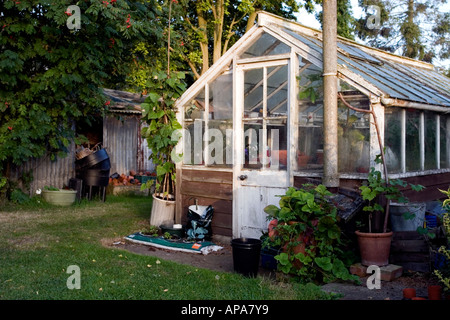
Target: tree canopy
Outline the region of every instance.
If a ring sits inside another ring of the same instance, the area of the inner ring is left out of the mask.
[[[442,6],[448,3],[448,0],[398,0],[393,1],[381,0],[359,0],[359,4],[365,13],[356,23],[356,34],[362,39],[368,42],[369,45],[389,51],[398,53],[404,56],[430,62],[434,59],[446,59],[450,58],[450,13],[441,11]],[[379,25],[371,28],[367,27],[367,18],[374,15],[378,15],[379,21]],[[375,8],[377,12],[373,12]]]
[[[34,0],[17,1],[9,0],[0,0],[0,175],[8,176],[11,165],[19,165],[33,157],[37,158],[49,154],[52,160],[57,156],[63,156],[71,142],[76,137],[73,127],[74,121],[88,121],[91,117],[102,113],[109,103],[102,92],[102,88],[123,80],[129,70],[131,53],[139,41],[145,40],[157,44],[161,42],[162,28],[158,17],[160,13],[155,1],[142,0],[138,1],[118,0],[103,1],[91,0],[78,2],[80,16],[74,17],[76,11],[66,9],[72,4],[68,1]],[[69,18],[80,18],[80,29],[69,28],[68,22]]]

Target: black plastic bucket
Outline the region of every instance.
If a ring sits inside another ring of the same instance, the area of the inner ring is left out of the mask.
[[[235,239],[232,239],[231,244],[232,248],[233,260],[234,271],[235,271],[248,277],[255,277],[258,272],[260,262],[261,244],[261,240],[252,238],[239,238]]]

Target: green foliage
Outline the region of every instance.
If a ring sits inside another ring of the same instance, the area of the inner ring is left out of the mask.
[[[43,1],[39,0],[17,1],[5,0],[0,2],[0,88],[0,171],[4,177],[9,178],[11,165],[19,165],[31,158],[39,158],[47,154],[53,160],[66,154],[72,141],[77,137],[73,129],[74,122],[87,120],[94,115],[101,115],[104,111],[105,97],[101,89],[112,83],[119,83],[127,72],[132,50],[137,42],[143,39],[157,43],[160,36],[156,18],[157,12],[153,1],[135,0],[137,1],[119,0],[109,3],[91,0],[77,2],[81,12],[81,30],[70,30],[66,24],[68,17],[66,10],[71,3],[67,1]]]
[[[450,46],[448,40],[450,34],[449,13],[441,11],[440,8],[445,1],[439,0],[416,0],[412,1],[408,0],[359,0],[359,5],[362,9],[364,13],[355,23],[356,35],[371,46],[393,52],[399,52],[404,56],[430,62],[435,58],[445,59],[450,56]],[[378,16],[380,25],[374,28],[368,28],[367,21],[377,14],[373,9],[369,10],[373,5],[378,8]],[[425,20],[429,22],[428,24],[421,23]]]
[[[447,212],[443,216],[443,226],[447,239],[447,246],[444,245],[439,248],[439,253],[445,256],[446,260],[445,265],[447,266],[440,270],[434,270],[434,274],[437,276],[440,281],[444,286],[444,290],[448,293],[450,292],[450,251],[449,247],[450,241],[450,187],[447,191],[443,190],[439,190],[448,197],[443,202],[443,208],[445,208]]]
[[[302,282],[316,281],[321,282],[328,282],[336,279],[349,280],[357,280],[357,277],[350,275],[347,266],[350,262],[345,257],[345,253],[341,248],[344,243],[341,237],[341,231],[338,225],[337,208],[333,203],[333,194],[322,185],[315,186],[307,184],[300,189],[290,187],[282,197],[278,206],[270,205],[264,208],[270,219],[276,220],[276,225],[271,231],[269,228],[269,237],[264,241],[264,245],[282,248],[282,252],[274,258],[278,261],[278,269],[283,272],[297,275]]]
[[[169,194],[174,194],[175,176],[175,165],[174,160],[177,156],[175,152],[175,147],[179,139],[178,130],[182,128],[176,118],[176,114],[174,108],[174,104],[177,98],[179,98],[186,89],[186,85],[184,81],[185,76],[183,72],[172,72],[169,76],[164,72],[154,72],[148,83],[150,93],[142,105],[142,120],[149,125],[143,128],[141,134],[147,140],[148,146],[152,152],[150,158],[156,167],[156,193],[162,193],[165,198]],[[147,188],[154,182],[152,181],[142,185],[142,189]]]
[[[383,198],[392,201],[399,203],[406,203],[409,201],[403,194],[399,187],[405,188],[408,186],[415,191],[420,191],[424,189],[424,186],[420,185],[409,184],[401,179],[391,179],[387,181],[382,178],[381,172],[372,167],[371,167],[366,184],[359,187],[361,191],[361,195],[366,204],[363,208],[363,212],[368,212],[369,216],[369,232],[372,232],[371,225],[372,213],[377,212],[385,212],[385,210],[381,204]],[[413,214],[403,216],[407,219],[415,218]],[[380,162],[381,161],[379,157],[377,157],[376,162]]]

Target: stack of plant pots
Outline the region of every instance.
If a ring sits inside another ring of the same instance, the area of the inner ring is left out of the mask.
[[[76,178],[83,180],[83,194],[89,193],[88,194],[89,199],[91,199],[92,193],[92,187],[98,187],[103,188],[103,201],[105,200],[106,188],[108,186],[111,166],[109,157],[105,149],[101,148],[92,153],[80,159],[75,160]]]

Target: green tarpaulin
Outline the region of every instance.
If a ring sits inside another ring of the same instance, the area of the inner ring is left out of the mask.
[[[195,253],[207,254],[212,251],[217,251],[223,248],[213,243],[208,241],[198,242],[183,240],[178,240],[166,239],[161,237],[148,236],[138,232],[125,237],[125,239],[132,242],[137,243],[154,246],[159,248],[180,251]]]

